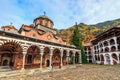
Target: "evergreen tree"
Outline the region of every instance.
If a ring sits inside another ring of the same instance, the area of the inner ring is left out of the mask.
[[[76,23],[76,25],[73,33],[71,40],[72,43],[70,44],[74,45],[81,50],[82,59],[82,63],[87,63],[86,55],[84,51],[84,49],[82,45],[82,36],[79,32],[79,27],[78,29],[79,25],[78,27]]]

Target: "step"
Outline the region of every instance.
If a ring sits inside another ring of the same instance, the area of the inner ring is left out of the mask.
[[[11,70],[13,69],[8,66],[0,66],[0,72],[11,71],[13,71]]]

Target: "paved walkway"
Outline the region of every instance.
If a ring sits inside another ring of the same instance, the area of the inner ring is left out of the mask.
[[[0,78],[0,80],[120,80],[120,65],[116,65],[112,66],[106,65],[107,66],[103,65],[89,64],[85,64],[87,65],[75,65],[78,67],[70,66],[69,68],[60,70],[59,69],[54,71],[55,72],[39,72],[39,71],[35,73],[32,75],[22,75],[14,77],[10,77]]]

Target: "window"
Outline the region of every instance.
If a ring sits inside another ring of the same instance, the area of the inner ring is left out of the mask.
[[[40,25],[42,25],[42,20],[40,20]]]
[[[45,21],[45,26],[48,27],[48,21]]]

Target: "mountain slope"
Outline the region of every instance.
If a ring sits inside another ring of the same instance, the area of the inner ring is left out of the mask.
[[[82,43],[84,44],[88,43],[96,37],[94,36],[96,36],[109,29],[110,28],[111,28],[120,24],[120,19],[116,19],[116,20],[107,21],[93,25],[89,25],[82,23],[78,24],[79,28],[77,29],[79,29],[79,33],[77,33],[82,35]],[[65,40],[67,44],[71,44],[71,37],[76,26],[77,25],[74,25],[66,29],[59,30],[59,33],[63,40]]]

